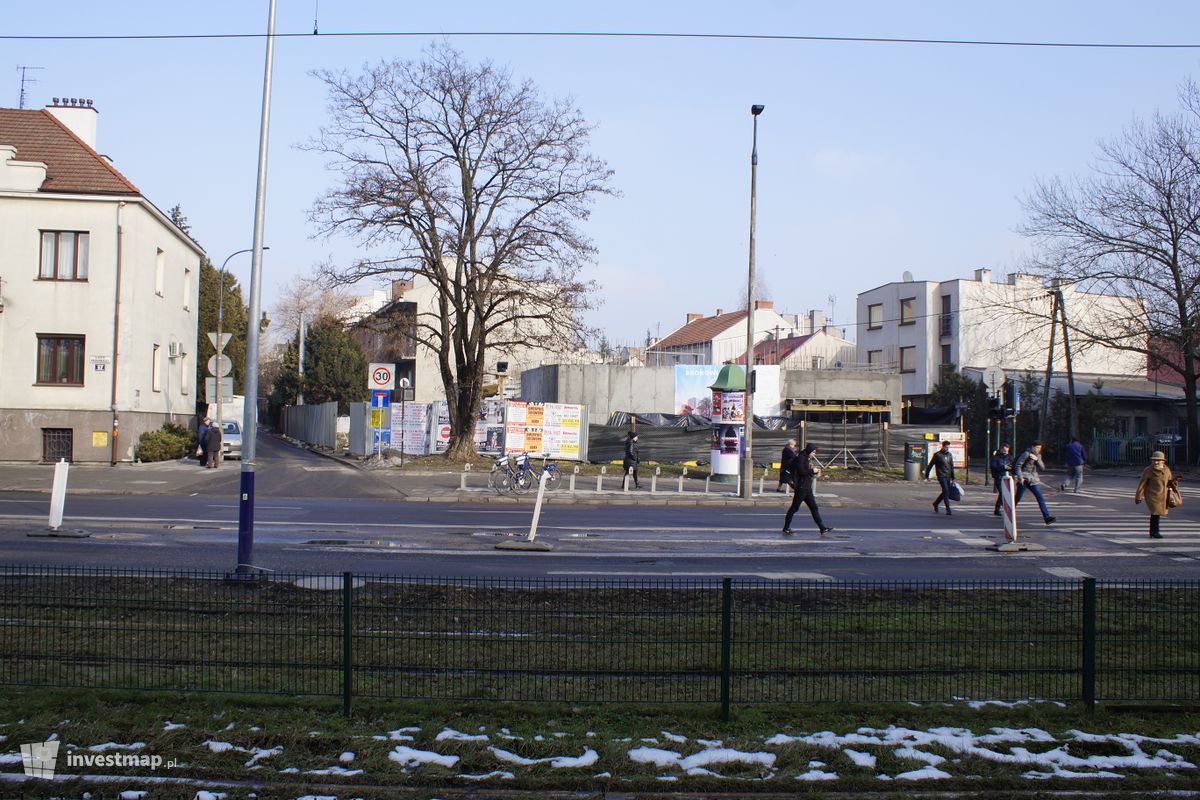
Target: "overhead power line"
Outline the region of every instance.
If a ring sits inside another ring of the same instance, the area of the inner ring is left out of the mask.
[[[274,33],[274,38],[430,37],[439,38],[462,37],[535,38],[622,38],[763,41],[878,44],[974,46],[993,47],[1100,49],[1200,49],[1200,43],[1142,42],[1086,42],[886,37],[719,33],[608,31],[349,31],[318,33],[315,26],[313,33]],[[45,34],[0,34],[0,40],[13,41],[146,41],[262,39],[268,35],[263,33],[216,33],[212,34]]]

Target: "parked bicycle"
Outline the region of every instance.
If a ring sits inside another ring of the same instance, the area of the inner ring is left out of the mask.
[[[489,474],[488,486],[499,494],[514,491],[515,481],[517,472],[512,460],[507,454],[500,454],[496,459]]]
[[[515,454],[513,461],[516,472],[513,482],[513,490],[518,493],[522,493],[538,485],[544,473],[547,490],[557,487],[560,475],[557,465],[543,457],[541,469],[534,465],[532,460],[527,453],[522,452]]]

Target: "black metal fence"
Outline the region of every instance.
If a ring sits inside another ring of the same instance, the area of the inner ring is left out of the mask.
[[[284,575],[238,580],[219,573],[0,567],[0,685],[271,693],[341,696],[348,711],[353,698],[524,700],[579,702],[719,703],[725,715],[733,705],[788,703],[1047,699],[1056,701],[1200,701],[1200,582],[832,582],[745,580],[689,581],[609,581],[434,579],[363,575]]]

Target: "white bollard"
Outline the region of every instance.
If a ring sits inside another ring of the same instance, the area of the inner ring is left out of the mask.
[[[1003,521],[1006,540],[1012,543],[1017,543],[1018,535],[1015,499],[1015,481],[1011,475],[1005,474],[1001,480],[1000,492],[1001,496],[1001,514]]]
[[[629,492],[629,484],[631,479],[632,473],[632,467],[625,470],[622,487],[624,492]]]
[[[705,484],[704,493],[707,494],[709,493],[709,486],[711,479],[711,475],[705,477]]]
[[[769,471],[769,467],[763,470],[764,472],[760,478],[758,495],[764,495],[764,486],[767,475]]]
[[[540,476],[538,493],[536,498],[534,512],[529,533],[526,541],[530,543],[534,542],[536,535],[539,518],[549,472],[544,470]]]
[[[658,476],[661,474],[661,467],[656,465],[654,472],[651,477],[651,484],[650,491],[652,494],[657,491],[656,486]]]
[[[569,492],[574,493],[575,491],[576,479],[579,472],[579,466],[575,465],[569,479]]]
[[[61,459],[55,465],[49,514],[48,527],[52,530],[56,531],[62,526],[68,476],[69,464],[65,459]]]
[[[684,466],[681,474],[678,480],[678,492],[682,494],[684,490],[683,486],[685,478],[687,474],[687,468],[688,467]]]
[[[468,462],[464,464],[464,469],[460,477],[460,490],[466,491],[466,482],[467,474],[471,471],[472,465]]]
[[[600,472],[597,477],[596,485],[596,489],[597,493],[602,492],[602,485],[603,479],[606,474],[607,470],[607,465],[601,465]]]

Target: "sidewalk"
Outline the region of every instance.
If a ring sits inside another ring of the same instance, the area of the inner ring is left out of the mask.
[[[790,502],[790,495],[775,491],[776,481],[765,481],[762,492],[748,501],[737,496],[734,485],[710,483],[706,494],[704,480],[686,478],[680,493],[678,477],[659,477],[656,493],[650,490],[651,480],[643,477],[642,489],[623,491],[620,475],[606,475],[598,492],[596,475],[575,476],[575,492],[570,492],[570,475],[563,476],[558,487],[546,493],[544,503],[569,504],[760,506],[781,509]],[[68,481],[68,494],[156,495],[165,496],[191,493],[221,495],[237,492],[239,466],[231,461],[219,472],[199,469],[192,460],[150,463],[107,465],[72,465]],[[331,461],[360,472],[395,490],[399,499],[410,502],[532,504],[536,497],[536,489],[519,496],[498,494],[487,487],[488,471],[448,472],[411,472],[394,468],[366,469],[355,459],[313,450]],[[915,507],[929,502],[937,492],[936,482],[883,482],[819,480],[816,491],[820,504],[831,507],[887,508]],[[53,480],[53,464],[0,464],[0,485],[7,491],[50,493]],[[1128,485],[1131,497],[1139,470],[1091,472],[1085,480],[1085,493],[1088,485]],[[973,469],[967,496],[983,495],[992,498],[992,487],[980,483],[981,474]],[[1054,493],[1061,475],[1048,473],[1046,483]]]

